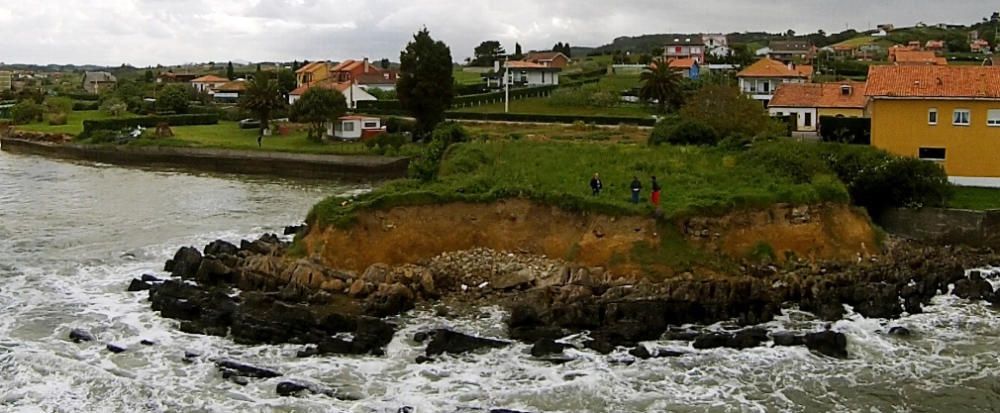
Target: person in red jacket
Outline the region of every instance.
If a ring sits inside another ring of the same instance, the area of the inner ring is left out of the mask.
[[[661,187],[657,180],[656,176],[652,176],[651,189],[652,190],[651,195],[651,202],[655,207],[659,207],[660,203],[661,193]]]

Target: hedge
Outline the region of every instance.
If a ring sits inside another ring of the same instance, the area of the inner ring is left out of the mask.
[[[598,78],[603,76],[608,73],[606,68],[593,69],[593,70],[563,75],[562,78],[572,80],[578,80],[588,78]]]
[[[609,125],[630,124],[642,126],[654,126],[657,121],[653,118],[604,116],[555,115],[547,114],[491,113],[483,113],[454,111],[445,113],[446,119],[459,120],[500,121],[523,122],[556,123],[569,123],[582,122],[590,124]]]
[[[205,125],[217,124],[220,117],[216,114],[189,114],[187,115],[145,116],[146,117],[119,118],[96,120],[85,120],[83,123],[83,131],[80,136],[85,138],[95,131],[102,130],[118,130],[137,127],[154,127],[162,123],[166,123],[172,126]]]
[[[73,103],[72,110],[75,111],[88,111],[99,110],[100,103],[96,101],[79,101]]]
[[[819,123],[819,132],[823,141],[828,142],[835,142],[864,145],[871,145],[871,118],[854,118],[822,116]]]
[[[99,96],[94,94],[67,93],[65,93],[60,95],[66,97],[73,99],[81,101],[95,101],[99,100]]]

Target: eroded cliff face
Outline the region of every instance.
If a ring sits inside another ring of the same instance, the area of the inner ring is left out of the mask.
[[[766,210],[737,212],[721,217],[684,219],[661,227],[653,217],[612,217],[595,214],[574,213],[524,200],[507,200],[489,204],[460,203],[396,208],[386,211],[361,212],[355,225],[348,229],[313,227],[303,240],[307,253],[330,267],[361,272],[375,263],[394,265],[419,263],[445,252],[483,248],[547,256],[587,266],[600,266],[620,275],[638,274],[667,264],[651,262],[665,248],[691,247],[741,260],[765,244],[780,262],[790,256],[813,260],[846,260],[878,253],[875,232],[865,213],[844,205],[791,206],[777,205]],[[638,250],[646,251],[645,257],[638,257]]]

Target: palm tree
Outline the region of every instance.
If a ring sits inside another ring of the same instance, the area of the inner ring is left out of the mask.
[[[658,109],[660,113],[665,113],[669,103],[671,109],[679,106],[682,102],[683,98],[682,93],[682,78],[679,73],[671,69],[666,62],[656,62],[647,67],[640,76],[640,80],[642,84],[639,93],[640,98],[645,102],[649,102],[655,100],[658,104]]]
[[[259,139],[264,135],[264,131],[268,129],[272,113],[278,109],[284,107],[285,103],[284,99],[281,93],[278,81],[271,77],[270,73],[258,71],[252,79],[247,82],[246,88],[239,102],[240,107],[254,115],[260,122]]]

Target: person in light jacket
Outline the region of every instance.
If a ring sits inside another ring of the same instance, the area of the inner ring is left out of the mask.
[[[640,202],[640,198],[642,186],[640,180],[634,176],[632,182],[630,186],[632,195],[632,199],[631,200],[633,204],[637,204]]]

